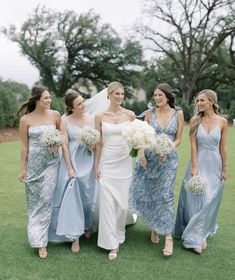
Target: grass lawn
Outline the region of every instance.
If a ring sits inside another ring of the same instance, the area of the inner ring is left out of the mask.
[[[0,200],[1,204],[0,217],[0,280],[11,279],[17,280],[52,279],[95,279],[111,279],[130,280],[134,279],[175,280],[181,279],[200,280],[235,280],[235,274],[235,147],[235,128],[230,127],[229,132],[229,145],[228,149],[229,159],[229,173],[230,177],[226,184],[218,221],[219,227],[217,234],[208,240],[208,249],[200,256],[183,248],[180,241],[175,240],[174,255],[169,259],[164,258],[161,251],[164,245],[163,237],[159,245],[150,244],[150,230],[138,220],[136,224],[127,228],[127,235],[126,242],[121,247],[117,260],[110,262],[107,257],[107,252],[98,248],[96,244],[96,234],[89,240],[81,238],[81,250],[79,254],[71,253],[69,244],[49,244],[48,248],[49,256],[44,261],[37,256],[37,251],[29,248],[26,235],[27,213],[25,203],[24,185],[18,182],[17,177],[20,169],[19,158],[19,141],[0,144]],[[176,184],[176,206],[180,187],[186,168],[189,157],[188,127],[186,125],[181,145],[178,149],[179,161],[179,166]]]

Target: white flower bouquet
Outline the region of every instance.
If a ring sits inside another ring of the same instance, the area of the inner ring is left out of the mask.
[[[138,120],[134,120],[136,121],[131,122],[128,126],[123,129],[122,134],[124,138],[125,138],[130,149],[131,149],[130,154],[131,157],[136,157],[139,149],[142,149],[151,148],[155,140],[155,132],[153,128],[147,122]]]
[[[55,146],[59,146],[62,145],[63,141],[63,136],[59,130],[57,129],[51,129],[43,133],[42,137],[41,137],[40,141],[44,146],[48,147],[50,152],[54,155],[54,152],[51,152],[50,149],[51,148]]]
[[[171,153],[171,152],[175,150],[175,147],[173,143],[169,137],[169,136],[163,133],[161,134],[156,136],[155,142],[152,148],[154,152],[158,155],[162,157],[164,157]]]
[[[91,127],[85,127],[83,128],[82,128],[78,136],[78,142],[86,146],[89,152],[91,150],[90,146],[97,144],[100,140],[100,132],[97,130]]]
[[[207,187],[207,183],[206,179],[203,178],[199,175],[194,175],[191,179],[185,182],[185,188],[186,190],[191,192],[195,194],[204,194],[206,191]]]

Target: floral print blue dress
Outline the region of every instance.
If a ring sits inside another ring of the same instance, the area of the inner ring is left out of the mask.
[[[28,128],[29,147],[26,171],[25,190],[26,188],[26,202],[28,210],[28,238],[30,246],[35,248],[46,247],[48,242],[48,231],[51,219],[53,197],[56,184],[57,172],[58,172],[59,154],[52,155],[45,146],[41,143],[40,139],[44,132],[55,129],[55,125],[39,125],[33,126]]]
[[[134,173],[133,181],[129,190],[129,202],[131,207],[136,211],[137,215],[141,217],[142,221],[159,234],[164,235],[171,234],[174,227],[174,186],[178,164],[178,159],[176,151],[171,152],[167,157],[165,161],[161,162],[159,156],[153,153],[151,150],[147,149],[144,153],[148,163],[148,167],[146,171],[144,170],[139,161],[137,161]],[[172,141],[174,141],[178,127],[177,123],[178,117],[178,109],[176,109],[166,128],[163,128],[159,125],[157,115],[155,109],[153,109],[149,123],[155,130],[156,134],[160,134],[163,133],[168,135]]]

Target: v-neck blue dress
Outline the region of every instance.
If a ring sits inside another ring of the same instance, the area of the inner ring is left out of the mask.
[[[148,164],[147,170],[145,171],[138,160],[137,160],[132,183],[129,192],[129,202],[131,207],[136,211],[137,215],[141,217],[142,221],[148,225],[153,230],[162,235],[171,234],[174,227],[174,186],[178,164],[178,159],[176,150],[169,154],[164,162],[160,162],[160,157],[151,151],[150,149],[145,150],[145,154]],[[153,108],[149,124],[154,128],[157,135],[163,133],[169,136],[172,141],[174,141],[178,127],[178,109],[176,109],[166,128],[163,128],[158,124],[157,115]]]
[[[184,247],[189,248],[196,248],[202,245],[202,244],[208,236],[215,234],[218,227],[216,222],[219,208],[220,207],[224,186],[224,182],[221,178],[222,168],[222,162],[219,150],[221,135],[221,130],[219,124],[208,134],[204,127],[200,124],[197,131],[197,158],[198,168],[200,176],[206,179],[208,184],[207,189],[205,194],[193,194],[185,189],[185,184],[191,177],[190,173],[191,169],[191,160],[189,163],[180,193],[176,219],[175,232],[175,237],[182,238]]]

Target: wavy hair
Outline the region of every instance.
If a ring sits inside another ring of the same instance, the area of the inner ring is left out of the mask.
[[[198,127],[201,122],[202,117],[204,116],[204,112],[200,112],[198,108],[197,101],[198,97],[202,94],[204,94],[213,104],[212,103],[213,112],[214,110],[215,114],[219,114],[219,106],[217,103],[217,95],[215,91],[208,89],[204,89],[197,94],[195,100],[195,105],[194,114],[191,120],[192,120],[192,123],[190,131],[190,135],[195,135]]]
[[[30,97],[26,103],[22,104],[20,108],[17,113],[17,116],[21,116],[29,113],[35,110],[36,106],[36,101],[38,101],[41,97],[44,91],[49,91],[47,87],[40,85],[34,85],[31,90]]]
[[[168,101],[166,102],[168,103],[170,107],[175,109],[175,98],[172,92],[172,89],[170,85],[166,83],[162,83],[155,87],[154,92],[158,89],[162,91],[165,95]]]

